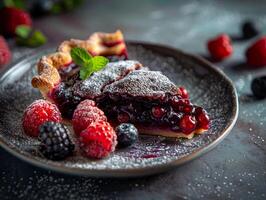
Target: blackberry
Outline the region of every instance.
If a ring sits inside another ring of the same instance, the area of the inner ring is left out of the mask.
[[[252,38],[258,35],[259,33],[259,31],[255,24],[251,21],[247,21],[243,23],[242,26],[242,30],[243,38],[248,39]]]
[[[167,117],[168,122],[171,126],[175,127],[173,126],[178,126],[179,123],[181,118],[182,118],[182,114],[180,113],[170,112],[170,113]]]
[[[266,76],[261,76],[263,77],[258,77],[254,79],[253,80],[251,84],[251,89],[253,93],[256,98],[261,99],[266,98]]]
[[[69,119],[71,119],[74,111],[77,105],[81,102],[81,98],[78,96],[73,94],[72,88],[67,86],[65,83],[61,83],[56,89],[53,94],[55,102],[56,102],[63,116]]]
[[[117,136],[118,144],[120,147],[126,147],[131,145],[137,140],[138,136],[138,131],[136,127],[132,124],[128,123],[123,123],[118,126],[117,126],[115,131],[116,131]]]
[[[62,124],[49,121],[49,122],[44,123],[40,128],[40,132],[39,137],[40,144],[39,151],[47,158],[53,160],[61,160],[65,158],[73,153],[75,147],[69,137],[69,130]]]
[[[143,111],[145,112],[141,112],[143,113],[141,114],[137,116],[136,115],[136,119],[138,122],[145,123],[150,123],[152,119],[151,118],[151,113],[148,111]]]

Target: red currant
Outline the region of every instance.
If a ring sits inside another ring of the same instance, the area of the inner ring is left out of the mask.
[[[194,117],[189,115],[185,115],[181,118],[180,123],[180,125],[179,125],[182,132],[186,134],[190,134],[191,133],[195,130],[196,126],[196,122]]]
[[[118,114],[117,119],[120,123],[124,123],[129,121],[130,117],[127,113],[123,112],[123,113]]]
[[[207,116],[207,112],[202,108],[197,108],[196,111],[196,118],[199,124],[199,128],[208,129],[209,127],[210,120],[208,114]]]
[[[190,98],[189,97],[188,91],[183,87],[180,87],[178,88],[181,96],[181,98],[186,99]]]
[[[156,118],[160,118],[164,116],[166,112],[167,111],[163,108],[158,106],[154,106],[152,109],[152,115]]]

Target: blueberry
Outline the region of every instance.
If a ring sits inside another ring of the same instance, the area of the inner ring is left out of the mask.
[[[242,32],[243,36],[245,39],[249,39],[254,37],[258,35],[259,33],[259,31],[255,24],[251,21],[247,21],[243,23],[242,26]]]
[[[263,77],[258,77],[254,79],[253,80],[251,84],[251,89],[253,93],[256,98],[261,99],[266,98],[266,76],[261,76]]]
[[[123,123],[116,127],[116,132],[117,136],[118,144],[120,147],[127,147],[133,144],[137,140],[138,136],[138,131],[136,127],[132,124],[128,123]]]

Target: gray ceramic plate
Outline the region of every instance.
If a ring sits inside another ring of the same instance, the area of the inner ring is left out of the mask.
[[[160,70],[178,85],[182,85],[187,88],[191,96],[192,102],[202,106],[209,112],[211,120],[211,127],[209,131],[190,140],[177,140],[160,137],[145,136],[141,136],[138,142],[131,147],[123,150],[118,150],[106,159],[96,161],[87,159],[81,156],[79,151],[73,156],[63,161],[58,162],[50,161],[38,155],[37,150],[38,142],[34,139],[24,135],[21,128],[21,118],[25,107],[35,100],[41,98],[39,92],[31,87],[31,78],[36,73],[34,65],[40,56],[53,51],[51,50],[42,52],[37,55],[30,56],[25,59],[20,61],[2,76],[0,83],[0,142],[1,146],[14,155],[24,160],[41,167],[71,174],[79,174],[93,176],[125,177],[134,176],[147,175],[161,172],[191,160],[208,151],[218,144],[229,133],[236,121],[238,113],[238,104],[236,91],[231,81],[219,70],[206,61],[195,56],[184,53],[178,50],[160,45],[131,42],[128,45],[130,59],[136,59],[148,66],[153,70]]]

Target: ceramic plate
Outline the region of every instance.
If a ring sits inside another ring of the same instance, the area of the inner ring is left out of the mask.
[[[63,161],[57,162],[48,160],[39,155],[37,149],[38,145],[38,141],[23,134],[21,126],[21,120],[24,109],[32,102],[37,99],[41,98],[39,91],[31,87],[31,78],[36,72],[34,67],[36,62],[41,56],[54,51],[50,49],[28,57],[18,62],[8,71],[4,74],[0,80],[0,145],[5,149],[14,155],[24,160],[41,167],[71,174],[78,174],[102,177],[106,176],[111,177],[123,177],[147,175],[161,172],[191,160],[208,151],[218,144],[229,133],[236,121],[238,113],[238,104],[236,91],[231,81],[218,69],[203,59],[166,46],[134,42],[128,42],[129,58],[138,60],[145,65],[149,66],[151,70],[160,70],[173,81],[178,85],[186,86],[190,94],[192,102],[205,108],[209,113],[211,120],[211,127],[209,131],[190,140],[182,139],[169,139],[163,137],[145,136],[141,136],[138,142],[129,148],[115,151],[112,155],[107,158],[100,160],[91,160],[81,156],[78,152],[73,156]]]

